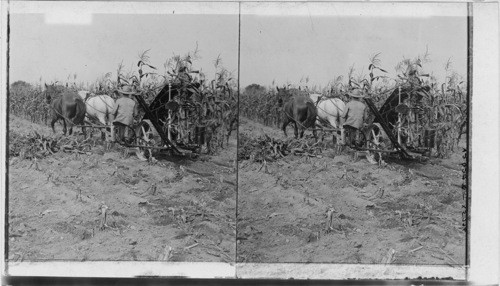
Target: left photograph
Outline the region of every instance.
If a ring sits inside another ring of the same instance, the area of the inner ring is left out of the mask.
[[[6,202],[7,224],[6,242],[8,262],[65,260],[70,261],[164,261],[187,262],[235,262],[236,183],[238,80],[238,3],[181,3],[45,2],[11,2],[9,9],[9,36],[8,89],[7,98],[1,100],[8,105],[7,137],[8,149]]]

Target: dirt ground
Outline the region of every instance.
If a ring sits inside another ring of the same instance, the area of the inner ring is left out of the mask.
[[[461,187],[462,175],[459,164],[463,162],[461,154],[455,154],[447,160],[432,159],[425,164],[414,162],[389,161],[387,166],[372,165],[364,158],[355,161],[350,151],[346,150],[336,157],[332,149],[324,151],[320,157],[309,158],[291,155],[273,162],[267,162],[267,171],[261,164],[247,160],[240,161],[238,173],[237,262],[302,262],[366,263],[421,264],[434,265],[438,264],[461,265],[465,264],[465,233],[462,229],[462,207],[465,203]],[[281,131],[241,118],[239,130],[240,134],[257,137],[264,134],[277,138],[284,138]],[[333,210],[332,229],[327,231],[327,210]]]
[[[8,261],[74,260],[78,261],[95,260],[150,260],[221,262],[235,262],[236,174],[235,170],[236,148],[236,134],[232,137],[228,148],[223,149],[219,155],[201,157],[195,160],[184,159],[175,161],[160,160],[154,164],[137,160],[136,156],[125,155],[121,146],[116,146],[110,151],[105,152],[102,145],[96,145],[89,155],[60,152],[36,161],[9,157],[8,182]],[[27,134],[33,130],[51,137],[53,133],[48,127],[34,124],[22,119],[11,116],[9,124],[10,133]],[[102,205],[107,206],[107,227],[100,229]],[[62,127],[55,125],[60,133]]]
[[[390,262],[396,264],[465,264],[465,233],[461,230],[463,201],[461,188],[462,176],[459,165],[463,160],[458,153],[445,160],[433,159],[426,164],[389,161],[387,166],[371,165],[364,157],[355,162],[348,150],[337,156],[330,150],[325,150],[318,159],[290,155],[283,159],[267,163],[267,170],[259,163],[239,161],[238,180],[238,207],[236,200],[236,173],[233,165],[236,155],[236,139],[234,135],[228,147],[215,156],[203,156],[195,160],[161,160],[154,164],[140,161],[134,156],[124,155],[122,146],[106,152],[100,144],[92,148],[90,155],[59,152],[37,161],[9,157],[8,192],[8,260],[13,261],[71,260],[150,260],[225,262],[238,262],[302,262],[381,263],[393,249]],[[10,133],[27,134],[33,130],[51,137],[50,128],[11,116],[9,126]],[[282,132],[241,118],[239,132],[252,136],[266,134],[275,138],[283,138]],[[101,231],[101,205],[107,205],[107,227]],[[332,229],[326,232],[328,210],[333,210]]]

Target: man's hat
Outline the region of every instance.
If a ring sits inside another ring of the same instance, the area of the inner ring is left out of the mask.
[[[122,94],[128,95],[139,94],[140,94],[139,90],[138,92],[135,86],[131,85],[125,85],[117,89],[116,91]]]
[[[351,91],[346,94],[350,96],[351,97],[359,98],[363,98],[365,97],[362,92],[358,89],[355,89]]]

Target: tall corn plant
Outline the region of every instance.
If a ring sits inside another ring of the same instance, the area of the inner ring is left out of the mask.
[[[113,89],[118,88],[124,85],[129,85],[134,86],[141,91],[141,94],[148,104],[152,102],[159,91],[165,84],[166,80],[158,75],[157,68],[150,63],[149,49],[138,54],[138,60],[136,66],[138,71],[125,71],[124,68],[123,62],[118,65],[117,72],[117,78],[116,83],[112,82],[109,80],[107,81]]]
[[[34,86],[28,83],[20,81],[12,83],[9,92],[9,112],[14,115],[22,117],[31,121],[30,122],[47,124],[50,117],[50,108],[46,101],[40,86]]]
[[[212,150],[216,151],[218,147],[223,147],[223,143],[227,140],[228,132],[236,119],[237,121],[237,96],[234,82],[229,71],[223,67],[221,58],[219,57],[214,60],[214,64],[215,72],[212,80],[207,80],[205,74],[201,71],[193,68],[193,64],[199,57],[197,48],[183,56],[175,55],[169,59],[164,64],[164,75],[160,77],[165,78],[175,86],[180,88],[180,95],[175,99],[181,107],[177,116],[185,123],[176,125],[181,129],[181,134],[195,134],[195,128],[204,128],[210,134]],[[185,137],[180,139],[186,143],[192,139]]]
[[[396,68],[400,73],[398,76],[398,81],[400,85],[410,90],[420,90],[419,93],[424,96],[418,100],[415,96],[411,101],[407,102],[411,109],[417,111],[403,117],[403,129],[409,139],[407,145],[421,146],[423,138],[422,131],[426,129],[431,129],[436,131],[436,156],[444,158],[448,157],[456,150],[461,126],[465,119],[465,97],[460,86],[464,82],[458,82],[459,75],[451,71],[451,63],[449,60],[445,67],[448,74],[446,78],[446,82],[438,85],[433,77],[423,71],[423,64],[429,62],[428,55],[428,51],[423,55],[412,60],[408,59],[403,60]]]

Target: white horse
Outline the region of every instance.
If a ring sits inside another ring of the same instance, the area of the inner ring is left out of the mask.
[[[322,95],[318,94],[310,94],[310,98],[312,99],[316,106],[317,110],[317,114],[318,118],[317,123],[318,125],[320,121],[325,121],[330,123],[333,128],[341,127],[341,125],[344,121],[343,117],[345,113],[345,108],[346,110],[345,104],[341,99],[337,98],[331,98],[322,100]]]
[[[97,95],[93,97],[89,97],[85,100],[87,113],[87,118],[95,118],[99,120],[99,122],[105,125],[110,125],[114,119],[113,117],[112,110],[114,109],[115,103],[114,99],[107,95]]]
[[[113,129],[112,123],[115,116],[112,114],[115,104],[114,99],[107,95],[99,95],[93,96],[88,92],[81,91],[79,94],[80,96],[85,95],[84,99],[86,106],[86,120],[89,121],[98,120],[102,124],[108,127],[107,129],[112,135]],[[103,140],[106,139],[106,132],[103,130],[101,130],[101,137]]]

